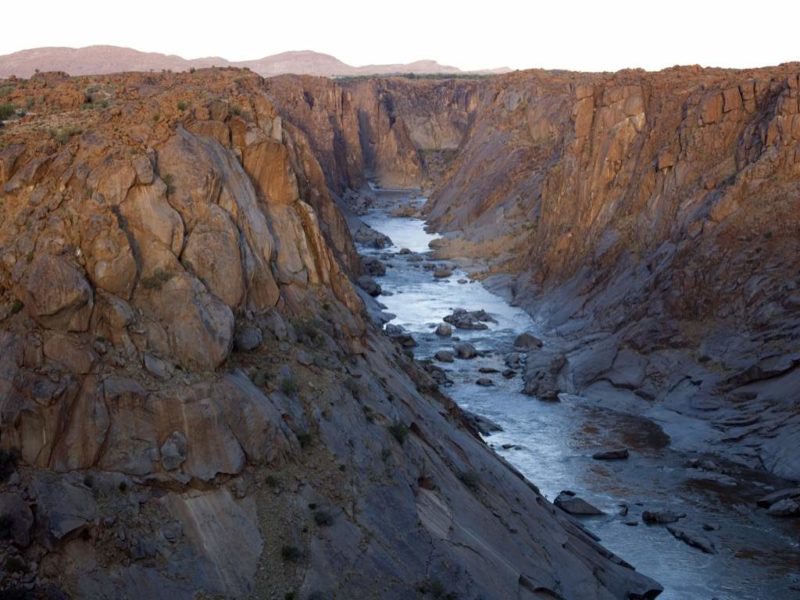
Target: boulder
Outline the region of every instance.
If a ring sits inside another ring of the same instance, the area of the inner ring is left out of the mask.
[[[262,344],[263,336],[261,329],[256,326],[248,325],[238,329],[235,334],[234,339],[234,347],[237,351],[244,352],[250,352],[257,349]]]
[[[364,223],[359,223],[352,235],[353,235],[353,239],[356,243],[366,247],[378,249],[386,248],[392,245],[392,240],[387,236],[373,229]]]
[[[771,505],[767,510],[767,514],[777,517],[793,517],[800,516],[800,499],[786,498],[778,501]]]
[[[489,329],[485,322],[492,322],[496,323],[496,320],[492,317],[484,310],[470,311],[460,308],[458,308],[450,315],[445,316],[443,320],[448,323],[459,329],[470,330],[482,330]]]
[[[705,536],[682,527],[671,525],[667,525],[667,529],[674,537],[690,546],[698,549],[707,554],[716,554],[716,549],[715,544]]]
[[[438,361],[443,362],[450,363],[454,362],[454,356],[453,352],[442,350],[435,352],[434,358]]]
[[[686,517],[686,513],[678,513],[664,510],[666,511],[644,511],[642,514],[642,521],[649,525],[663,525],[676,522],[681,519]]]
[[[357,282],[359,286],[368,294],[373,297],[376,297],[381,294],[381,286],[375,282],[375,281],[371,276],[367,275],[363,275],[358,278]]]
[[[365,273],[372,277],[384,276],[386,273],[386,268],[385,264],[375,257],[362,257],[361,263]]]
[[[471,359],[475,358],[478,354],[476,348],[471,344],[467,342],[462,342],[455,344],[454,349],[457,357],[461,359]]]
[[[494,382],[489,378],[478,378],[475,383],[480,386],[485,387],[490,387],[494,385]]]
[[[435,334],[441,337],[449,337],[452,335],[453,329],[451,325],[446,323],[441,323],[436,326]]]
[[[0,537],[6,539],[10,538],[19,547],[26,548],[30,543],[30,539],[31,529],[33,525],[33,515],[28,505],[19,494],[11,492],[0,493],[0,515],[4,520],[4,529],[0,531]]]
[[[231,308],[237,307],[243,299],[245,291],[245,279],[240,248],[240,233],[225,210],[216,205],[209,205],[205,213],[198,220],[193,229],[186,239],[186,243],[181,259],[185,267],[204,283],[208,290]]]
[[[435,279],[443,279],[452,276],[453,272],[450,267],[438,267],[434,269],[433,275]]]
[[[800,490],[799,486],[794,488],[788,488],[775,491],[761,498],[757,501],[757,505],[764,508],[768,508],[779,501],[790,498],[800,498]]]
[[[85,331],[88,327],[94,304],[94,296],[92,288],[79,269],[65,258],[47,255],[40,255],[35,257],[29,268],[23,291],[23,302],[28,313],[41,325],[46,328],[70,331]]]
[[[524,332],[516,337],[514,344],[514,348],[522,350],[528,350],[542,348],[543,342],[539,338],[528,332]]]
[[[38,472],[32,483],[32,489],[36,499],[36,521],[42,524],[45,534],[44,544],[51,548],[61,539],[90,525],[97,517],[97,505],[91,492],[88,488],[70,483],[63,477],[44,472]]]
[[[579,497],[573,492],[565,490],[559,493],[553,504],[568,513],[575,516],[595,516],[605,514],[604,512]]]
[[[600,451],[593,454],[591,458],[598,460],[623,460],[629,458],[629,453],[628,449],[613,449],[611,450]]]
[[[462,409],[463,417],[482,435],[487,436],[492,433],[504,431],[500,425],[488,418],[466,410]]]

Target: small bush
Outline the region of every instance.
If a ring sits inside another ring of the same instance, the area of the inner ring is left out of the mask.
[[[13,519],[9,514],[0,515],[0,539],[6,539],[10,537],[12,532],[13,524]]]
[[[196,72],[196,68],[195,67],[191,67],[189,70],[190,75],[191,74],[194,74]]]
[[[10,313],[12,315],[14,315],[18,313],[22,310],[24,306],[23,302],[18,299],[15,299],[11,306]]]
[[[57,128],[50,128],[49,133],[50,137],[60,145],[62,145],[68,142],[72,136],[82,133],[82,129],[75,126],[67,126],[69,127]]]
[[[242,113],[242,109],[240,106],[236,105],[232,105],[229,110],[232,115],[236,116],[240,116]]]
[[[264,480],[265,485],[266,485],[271,488],[276,488],[279,484],[279,480],[273,475],[267,475]]]
[[[26,564],[20,557],[16,556],[11,556],[6,559],[5,566],[6,571],[13,573],[18,573],[25,572],[27,569]]]
[[[461,472],[458,476],[459,480],[468,488],[473,491],[475,491],[478,489],[480,480],[478,474],[474,471],[470,470]]]
[[[323,510],[319,510],[314,513],[314,520],[317,526],[324,527],[331,526],[333,523],[333,517],[328,512]]]
[[[307,432],[301,432],[296,434],[296,437],[302,448],[304,449],[310,446],[312,442],[312,436]]]
[[[0,104],[0,120],[4,120],[9,118],[15,114],[16,110],[16,106],[12,104],[8,103]]]
[[[5,449],[0,449],[0,483],[5,482],[16,470],[19,457],[19,453],[17,449],[13,448],[9,450]]]
[[[281,549],[281,555],[282,559],[286,562],[298,562],[302,558],[303,554],[301,550],[295,546],[288,545],[284,545]]]
[[[166,282],[168,282],[173,276],[160,269],[156,269],[151,276],[143,277],[140,280],[140,285],[149,290],[160,290]]]
[[[177,104],[177,106],[178,110],[182,112],[186,110],[188,106],[188,104],[184,101],[179,101]]]
[[[287,376],[282,379],[281,384],[281,391],[286,395],[291,397],[297,394],[299,388],[297,382],[293,376]]]
[[[172,195],[175,191],[174,182],[174,178],[172,174],[164,174],[160,177],[167,187],[167,195]]]
[[[388,430],[395,439],[401,446],[403,444],[408,435],[408,427],[404,424],[400,422],[396,422],[389,426],[388,425]]]

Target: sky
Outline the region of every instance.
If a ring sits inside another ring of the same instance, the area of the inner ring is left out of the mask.
[[[399,0],[392,2],[353,0],[211,1],[158,0],[36,0],[34,15],[28,2],[6,2],[0,12],[0,55],[38,46],[80,46],[108,44],[193,58],[216,55],[232,60],[253,59],[289,50],[312,50],[328,53],[352,65],[402,63],[426,58],[470,70],[499,67],[610,71],[633,66],[653,71],[678,64],[730,67],[764,66],[800,60],[800,2],[793,0],[751,2],[702,0],[657,2],[620,0],[597,1],[427,0]]]

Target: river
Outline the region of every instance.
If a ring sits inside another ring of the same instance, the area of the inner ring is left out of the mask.
[[[461,407],[497,422],[503,429],[485,440],[535,484],[550,501],[562,490],[570,489],[608,514],[582,519],[582,523],[602,540],[603,545],[666,587],[660,598],[671,600],[685,599],[754,600],[800,597],[800,547],[797,523],[776,520],[755,507],[754,500],[770,490],[770,478],[730,465],[722,469],[709,470],[687,467],[689,458],[706,458],[673,451],[667,437],[657,425],[643,418],[605,410],[578,396],[569,396],[556,403],[542,402],[523,394],[521,373],[509,380],[485,369],[505,370],[504,358],[513,351],[513,339],[523,331],[541,334],[531,317],[456,269],[450,277],[436,280],[425,264],[431,260],[428,244],[438,236],[427,233],[421,219],[391,216],[395,207],[413,201],[408,193],[375,191],[376,204],[361,220],[392,239],[394,246],[381,250],[360,248],[360,252],[378,257],[388,266],[386,276],[376,278],[386,293],[378,298],[395,317],[391,322],[412,334],[419,345],[414,350],[416,358],[431,358],[437,350],[452,350],[453,340],[436,336],[433,328],[456,308],[485,309],[496,321],[483,331],[456,330],[454,334],[486,354],[475,359],[440,365],[454,382],[445,390]],[[666,509],[687,514],[678,524],[713,542],[718,551],[708,555],[674,538],[664,526],[646,526],[641,519],[641,511]],[[597,461],[590,457],[595,450],[624,446],[630,449],[631,457],[624,461]],[[490,377],[494,385],[485,388],[474,383],[480,377]],[[412,254],[399,254],[401,248],[410,250]]]

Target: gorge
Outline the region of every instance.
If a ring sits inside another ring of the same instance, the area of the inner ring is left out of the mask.
[[[3,591],[44,597],[507,598],[643,598],[666,597],[754,597],[769,581],[771,598],[797,593],[798,521],[767,515],[755,500],[799,481],[800,293],[800,65],[746,71],[683,68],[598,74],[528,71],[488,77],[331,79],[287,75],[265,79],[240,68],[72,77],[54,72],[0,81],[4,103],[17,109],[0,129],[0,422]],[[685,504],[721,503],[721,510],[701,506],[664,535],[677,550],[674,576],[659,577],[637,561],[661,527],[577,518],[548,501],[568,486],[612,511],[620,501],[637,521],[648,509],[685,511]],[[469,310],[487,309],[489,340],[474,362],[429,360],[451,343],[421,330],[442,320],[417,304],[432,299],[451,305],[461,293]],[[624,444],[631,453],[625,464],[586,461],[562,470],[559,459]],[[534,468],[548,456],[527,454],[515,426],[534,413],[527,433],[552,444],[553,467]],[[429,255],[420,247],[402,251],[391,227],[412,227],[411,239],[426,241],[418,216],[436,236]],[[709,577],[694,570],[680,589],[681,565],[704,553],[697,542],[714,544]],[[409,285],[433,281],[451,295],[408,299]],[[495,450],[483,440],[481,413],[503,424]],[[798,493],[788,492],[766,506],[800,514]],[[513,338],[526,330],[541,338],[541,347],[513,348]],[[406,329],[398,329],[372,297],[383,280],[384,302]],[[493,307],[472,305],[485,288],[500,295]],[[514,398],[511,422],[503,422],[503,398]],[[614,545],[615,528],[637,543]],[[419,312],[415,326],[399,309]],[[594,482],[568,480],[593,472]],[[409,207],[409,195],[430,197]]]

